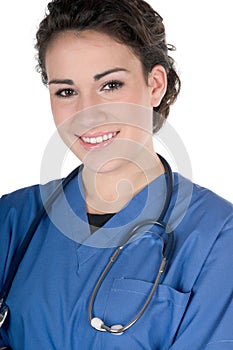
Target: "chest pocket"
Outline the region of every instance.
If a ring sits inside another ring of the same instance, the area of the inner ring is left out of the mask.
[[[164,350],[168,349],[176,332],[186,308],[191,293],[183,293],[176,290],[167,285],[160,284],[158,287],[148,307],[140,319],[130,328],[123,334],[118,336],[104,333],[102,340],[104,349],[110,348],[113,349],[129,349]],[[106,299],[106,303],[104,309],[104,319],[108,325],[117,324],[125,325],[131,321],[141,309],[145,302],[153,286],[152,283],[140,280],[121,278],[113,280],[112,286]]]

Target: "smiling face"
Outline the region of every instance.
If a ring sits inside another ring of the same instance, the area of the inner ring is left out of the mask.
[[[72,32],[64,32],[58,35],[50,44],[46,53],[46,70],[48,77],[51,105],[55,123],[62,137],[79,159],[97,170],[110,170],[121,165],[127,161],[133,161],[143,148],[153,152],[152,131],[152,106],[158,106],[166,90],[166,74],[162,66],[156,66],[148,76],[148,82],[146,82],[141,62],[126,45],[118,43],[108,35],[89,30],[78,33]]]

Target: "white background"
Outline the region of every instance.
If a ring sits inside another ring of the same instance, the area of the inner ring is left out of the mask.
[[[233,202],[232,169],[232,145],[232,103],[233,99],[232,36],[233,32],[232,9],[231,1],[227,0],[220,1],[202,0],[190,1],[182,0],[178,1],[170,0],[153,0],[149,1],[162,16],[167,29],[167,41],[175,45],[178,49],[173,55],[177,63],[182,82],[182,91],[178,100],[172,109],[168,122],[173,126],[183,141],[190,157],[193,171],[192,180],[211,189],[227,199]],[[13,0],[1,2],[0,25],[0,43],[1,47],[0,64],[1,71],[0,94],[1,101],[0,126],[0,195],[7,193],[19,188],[40,182],[40,173],[41,161],[45,147],[54,131],[54,127],[49,105],[48,90],[42,85],[39,74],[35,70],[35,62],[34,38],[37,27],[44,14],[47,0]],[[65,174],[76,165],[71,156],[71,162],[64,165],[63,172]]]

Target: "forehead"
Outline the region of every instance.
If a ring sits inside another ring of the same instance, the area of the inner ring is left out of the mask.
[[[51,40],[49,46],[50,48],[54,46],[54,45],[58,45],[62,43],[64,43],[64,41],[71,43],[75,39],[79,41],[79,42],[92,44],[96,46],[97,46],[102,43],[109,44],[114,43],[112,42],[117,43],[117,41],[109,35],[93,30],[75,31],[77,30],[65,30],[54,35]]]
[[[75,66],[83,65],[101,69],[101,65],[105,69],[110,63],[113,65],[122,65],[128,68],[133,65],[136,65],[138,70],[140,65],[140,61],[128,46],[118,42],[108,35],[94,31],[89,30],[80,32],[68,31],[60,33],[54,38],[52,40],[47,48],[45,60],[47,70],[53,70],[58,66],[70,66],[77,65]]]

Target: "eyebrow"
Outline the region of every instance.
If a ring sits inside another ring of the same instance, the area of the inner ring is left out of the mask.
[[[123,71],[124,72],[130,72],[126,69],[124,68],[120,68],[119,67],[111,69],[110,69],[101,73],[97,74],[93,77],[95,82],[99,80],[107,75],[117,72]],[[50,81],[49,81],[48,85],[55,84],[59,84],[74,85],[74,81],[70,79],[54,79]]]
[[[58,79],[54,79],[54,80],[49,81],[48,85],[55,84],[61,84],[74,85],[74,84],[73,80],[67,79],[62,80]]]
[[[130,72],[127,69],[123,68],[117,68],[119,67],[111,69],[110,69],[94,76],[94,80],[97,81],[104,77],[105,76],[109,74],[121,71],[128,72]]]

